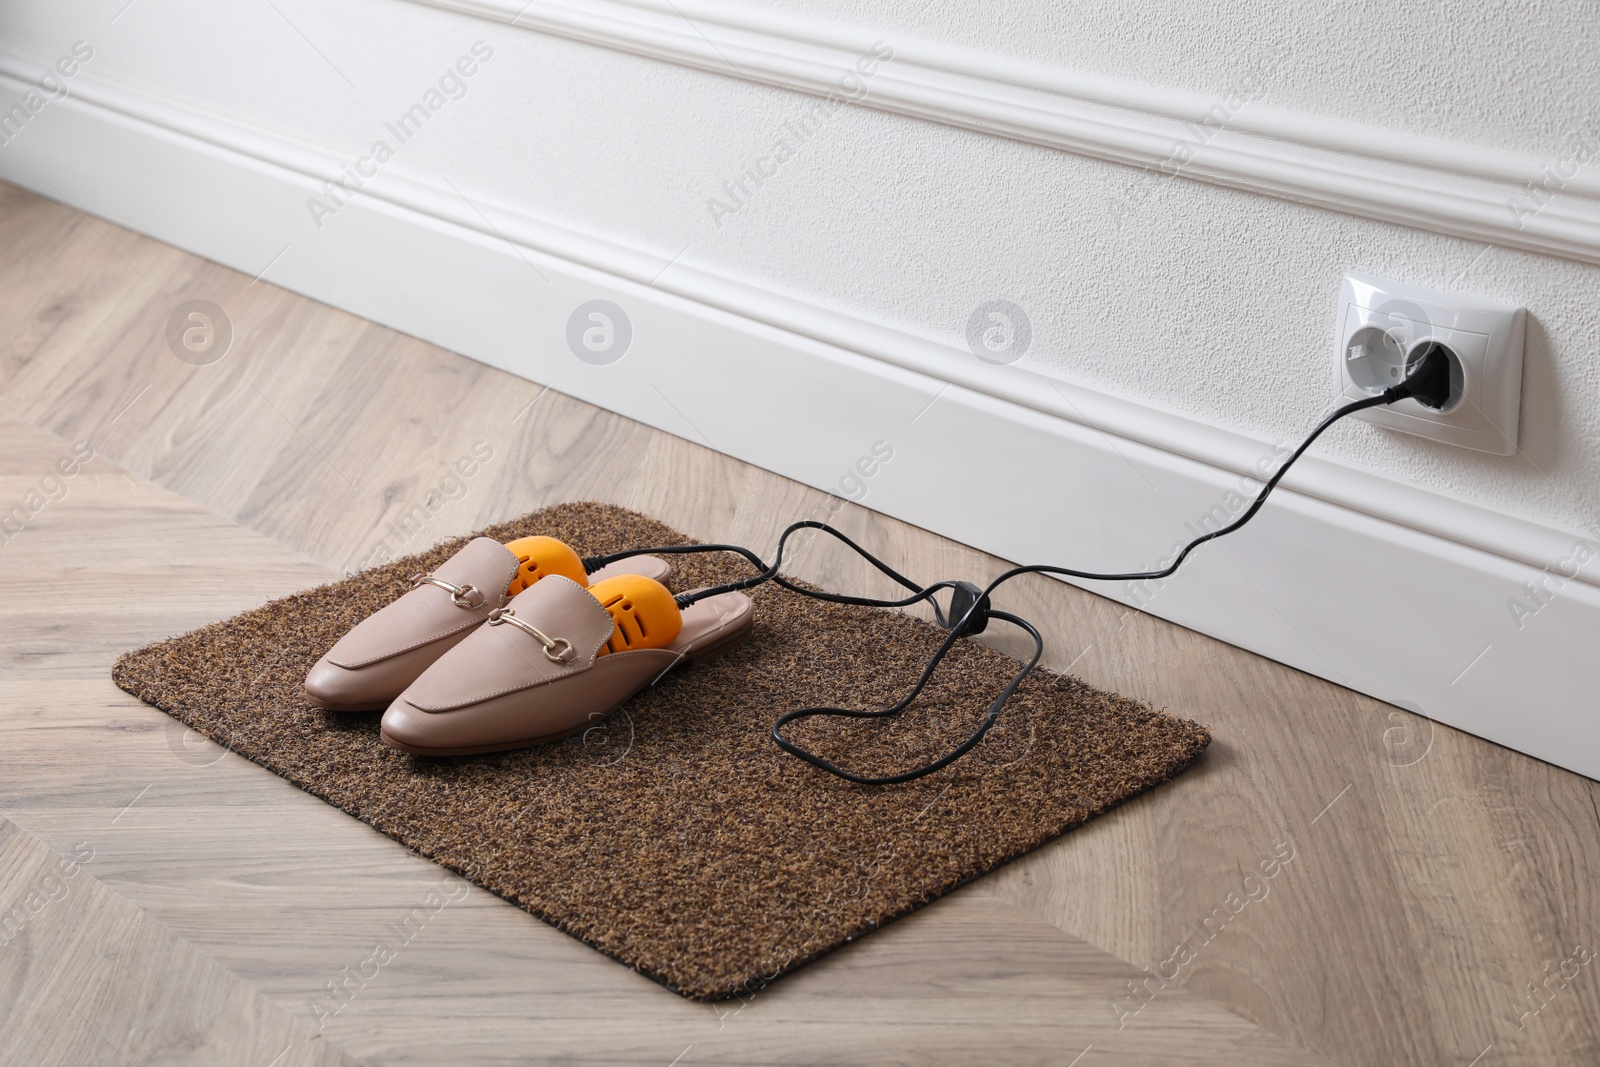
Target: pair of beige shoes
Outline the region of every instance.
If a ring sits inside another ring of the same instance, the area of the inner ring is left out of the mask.
[[[588,574],[576,553],[554,538],[530,537],[505,544],[479,536],[430,574],[415,576],[412,589],[347,632],[309,671],[304,686],[312,705],[332,712],[382,711],[381,738],[388,746],[415,754],[441,756],[501,751],[549,743],[590,727],[677,664],[708,661],[746,643],[754,630],[754,609],[748,596],[732,591],[697,601],[681,611],[664,584],[671,567],[658,556],[635,556]]]

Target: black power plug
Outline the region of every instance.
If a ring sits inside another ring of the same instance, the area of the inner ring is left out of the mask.
[[[1454,354],[1441,342],[1429,341],[1417,346],[1408,365],[1414,368],[1403,382],[1384,391],[1385,403],[1393,403],[1408,397],[1433,410],[1442,410],[1451,399],[1451,364]]]
[[[952,582],[950,611],[944,625],[948,628],[955,628],[966,618],[966,622],[958,631],[961,636],[971,636],[982,632],[986,629],[991,608],[989,597],[976,584],[966,581]]]

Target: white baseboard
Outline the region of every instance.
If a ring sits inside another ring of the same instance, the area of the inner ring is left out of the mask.
[[[317,231],[304,203],[338,163],[319,150],[90,78],[74,79],[74,94],[0,150],[0,177],[232,267],[281,285],[820,488],[839,491],[841,477],[880,440],[895,453],[866,483],[865,505],[1010,559],[1129,569],[1156,565],[1271,447],[1270,443],[1012,367],[995,368],[934,342],[670,262],[670,255],[627,248],[388,170]],[[1507,516],[1311,456],[1246,532],[1206,547],[1159,589],[1090,588],[1219,638],[1592,777],[1600,777],[1600,731],[1593,719],[1600,688],[1600,564],[1565,582],[1549,578],[1580,535]],[[577,305],[599,297],[622,305],[633,323],[633,345],[617,364],[591,367],[568,351],[564,327]],[[1543,604],[1518,626],[1511,600]],[[8,80],[28,69],[0,59],[0,82]],[[1523,584],[1543,582],[1549,594],[1530,602]]]

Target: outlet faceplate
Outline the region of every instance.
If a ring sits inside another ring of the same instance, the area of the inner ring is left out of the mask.
[[[1404,379],[1421,345],[1431,341],[1443,344],[1452,355],[1451,397],[1442,410],[1432,410],[1411,399],[1358,413],[1356,417],[1380,426],[1476,450],[1506,455],[1516,452],[1526,309],[1469,296],[1438,291],[1353,272],[1342,282],[1334,358],[1337,389],[1349,400],[1372,396]]]

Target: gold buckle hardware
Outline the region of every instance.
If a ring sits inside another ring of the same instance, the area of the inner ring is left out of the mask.
[[[469,584],[459,586],[431,575],[419,575],[413,576],[410,580],[413,588],[424,584],[433,585],[449,592],[453,603],[460,608],[475,609],[482,606],[486,600],[484,594],[475,587]]]
[[[490,625],[509,623],[533,637],[541,643],[545,656],[553,662],[564,663],[573,656],[572,644],[565,638],[551,638],[529,623],[515,616],[514,612],[508,608],[497,608],[489,613],[487,620]]]

